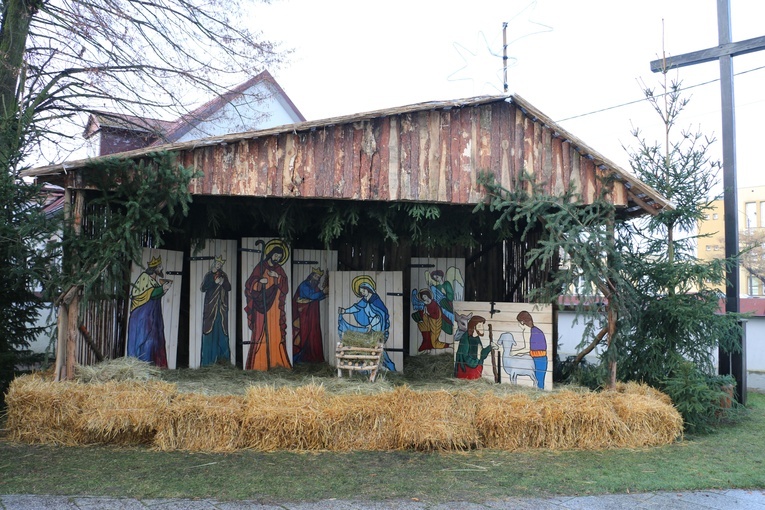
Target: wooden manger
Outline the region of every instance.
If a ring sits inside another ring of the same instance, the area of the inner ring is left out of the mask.
[[[347,370],[349,378],[354,371],[364,374],[369,373],[369,382],[374,382],[380,366],[384,350],[384,336],[382,332],[375,332],[363,333],[348,331],[343,334],[342,340],[337,343],[336,354],[337,377],[342,378],[342,370]]]

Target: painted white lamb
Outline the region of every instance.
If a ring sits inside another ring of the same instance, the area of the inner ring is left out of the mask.
[[[526,376],[530,377],[535,388],[537,385],[537,379],[535,371],[535,364],[531,356],[527,353],[512,355],[511,351],[517,344],[513,336],[510,332],[503,332],[500,336],[497,342],[502,346],[503,352],[502,361],[504,370],[508,375],[512,384],[517,384],[517,376]]]

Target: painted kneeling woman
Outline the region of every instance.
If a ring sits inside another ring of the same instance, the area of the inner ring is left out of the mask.
[[[346,331],[365,332],[382,332],[386,343],[389,335],[390,319],[388,309],[375,290],[375,280],[366,275],[360,275],[352,280],[352,290],[359,300],[348,308],[338,307],[338,332],[341,339]],[[395,371],[395,365],[385,351],[383,357],[383,367],[391,371]],[[347,320],[344,315],[353,316],[354,322]]]

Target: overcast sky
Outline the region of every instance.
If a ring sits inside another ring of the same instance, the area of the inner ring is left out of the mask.
[[[382,3],[347,0],[276,0],[271,5],[257,6],[253,21],[266,37],[295,50],[286,67],[271,72],[308,121],[427,101],[457,99],[503,92],[502,69],[502,24],[507,21],[509,93],[519,95],[597,151],[624,168],[629,168],[627,154],[621,145],[634,146],[631,129],[637,125],[651,141],[662,138],[660,119],[642,99],[642,84],[657,89],[660,76],[651,72],[648,64],[666,51],[669,57],[718,45],[716,0],[644,0],[636,1],[594,0],[438,0],[388,0]],[[765,51],[734,58],[737,141],[738,186],[765,185],[765,168],[759,150],[763,140],[759,127],[765,112]],[[719,63],[713,62],[678,69],[669,76],[681,81],[692,101],[678,123],[717,138],[714,157],[722,158]],[[733,41],[765,36],[765,0],[730,0]]]

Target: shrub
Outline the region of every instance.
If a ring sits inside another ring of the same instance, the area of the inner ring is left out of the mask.
[[[661,388],[672,400],[675,406],[683,417],[686,431],[690,433],[708,433],[725,418],[730,415],[729,394],[724,391],[724,387],[728,385],[735,385],[735,380],[730,376],[719,376],[707,374],[700,370],[692,362],[683,362],[664,380]]]

